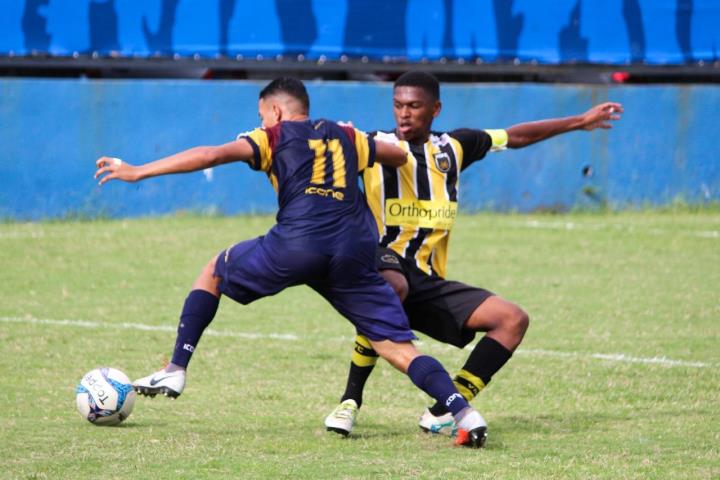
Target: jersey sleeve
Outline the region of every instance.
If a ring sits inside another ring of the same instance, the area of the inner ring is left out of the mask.
[[[376,145],[373,136],[349,126],[341,126],[355,147],[357,153],[358,165],[358,173],[362,172],[365,169],[374,165],[376,153]]]
[[[249,162],[251,169],[269,172],[272,164],[272,151],[270,145],[270,141],[269,132],[262,128],[257,128],[249,132],[242,133],[237,136],[237,140],[244,139],[249,142],[253,149],[253,157]]]
[[[505,130],[487,130],[465,129],[458,129],[448,133],[451,137],[456,139],[460,144],[463,151],[463,157],[462,168],[463,170],[476,161],[483,159],[488,151],[499,151],[504,150],[507,146],[508,137]]]
[[[360,130],[355,129],[355,143],[358,154],[358,172],[360,172],[367,168],[372,167],[375,161],[376,149],[375,139],[369,136]]]

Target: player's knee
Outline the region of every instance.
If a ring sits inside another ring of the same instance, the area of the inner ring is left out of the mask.
[[[371,341],[372,347],[378,354],[401,372],[406,373],[410,363],[420,354],[411,342],[395,342],[388,340],[378,342]]]
[[[220,296],[219,284],[221,279],[215,276],[215,269],[217,257],[213,257],[203,268],[201,272],[193,284],[193,289],[199,289],[207,291],[218,297]]]
[[[506,328],[512,332],[517,338],[522,339],[524,336],[529,326],[529,315],[520,307],[513,305],[509,310],[506,315],[504,323]]]
[[[398,370],[406,374],[410,364],[415,357],[404,354],[391,354],[383,357],[389,363]]]
[[[386,281],[391,287],[402,302],[407,298],[409,291],[409,286],[407,280],[403,274],[394,270],[382,270],[381,273],[383,277]]]
[[[217,259],[219,257],[215,256],[207,263],[203,271],[203,274],[213,276],[215,271]]]
[[[408,295],[409,291],[409,287],[406,281],[396,284],[391,285],[396,294],[399,298],[401,302],[404,302]]]

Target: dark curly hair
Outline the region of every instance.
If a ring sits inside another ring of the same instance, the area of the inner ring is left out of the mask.
[[[436,77],[429,73],[424,71],[408,71],[400,76],[394,83],[394,88],[404,86],[417,87],[423,89],[431,96],[433,100],[439,100],[440,96],[439,89],[439,83]]]

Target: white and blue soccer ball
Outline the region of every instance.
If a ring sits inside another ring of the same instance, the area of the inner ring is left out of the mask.
[[[132,411],[135,402],[136,394],[128,377],[122,372],[116,369],[107,367],[100,367],[92,370],[84,375],[76,389],[76,403],[77,409],[82,416],[95,425],[117,425],[128,417]]]

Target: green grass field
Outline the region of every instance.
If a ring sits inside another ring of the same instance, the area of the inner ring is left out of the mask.
[[[201,341],[190,368],[187,388],[178,400],[138,398],[132,416],[119,427],[94,427],[75,413],[74,388],[84,373],[95,366],[115,366],[135,379],[157,369],[170,354],[179,310],[193,279],[210,257],[233,242],[262,234],[272,223],[272,217],[177,217],[141,220],[19,224],[0,223],[0,478],[503,478],[720,479],[720,212],[545,215],[464,215],[458,220],[451,247],[449,277],[490,289],[524,306],[532,318],[527,337],[516,354],[474,403],[491,425],[487,448],[479,451],[451,447],[450,439],[421,434],[415,421],[430,400],[382,361],[369,382],[355,434],[348,440],[324,431],[322,420],[342,394],[352,342],[353,328],[310,290],[302,286],[246,307],[224,300],[209,333]],[[421,349],[439,358],[452,373],[463,364],[466,353],[430,340],[421,342]]]

